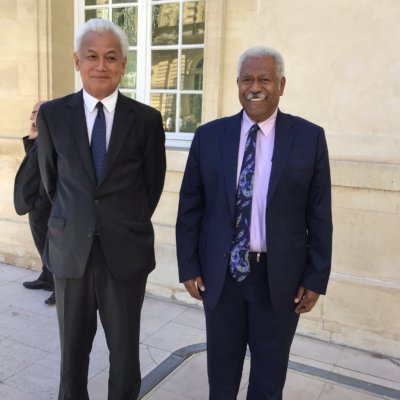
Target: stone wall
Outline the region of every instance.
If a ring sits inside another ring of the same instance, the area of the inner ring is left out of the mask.
[[[333,0],[328,3],[315,0],[302,1],[210,0],[207,4],[203,121],[235,113],[240,109],[236,85],[236,64],[239,54],[248,47],[259,44],[272,46],[280,50],[285,58],[287,83],[281,106],[283,111],[302,116],[325,127],[330,152],[333,188],[334,244],[332,276],[326,297],[322,298],[313,312],[302,317],[299,331],[307,335],[400,358],[400,321],[396,307],[400,302],[400,117],[400,55],[395,42],[400,35],[400,4],[395,0],[350,2],[342,0]],[[71,10],[63,10],[67,2],[18,0],[14,2],[2,2],[0,6],[0,32],[6,40],[2,42],[3,61],[0,71],[2,82],[0,91],[0,260],[37,269],[40,263],[31,240],[26,217],[15,216],[12,203],[13,178],[23,155],[21,138],[27,129],[30,109],[36,99],[51,98],[73,90],[73,80],[69,58],[72,53],[72,42],[66,39],[61,32],[70,32],[73,20]],[[169,149],[167,179],[162,199],[153,219],[155,225],[158,266],[150,276],[148,289],[155,294],[191,302],[178,281],[175,253],[175,224],[179,189],[188,152]],[[58,32],[57,23],[64,30]]]

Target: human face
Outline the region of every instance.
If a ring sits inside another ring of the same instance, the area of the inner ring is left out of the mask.
[[[120,43],[114,32],[105,32],[101,33],[93,32],[89,32],[82,39],[80,50],[74,54],[75,66],[76,70],[80,72],[84,89],[92,96],[100,100],[110,95],[116,90],[125,71],[127,60],[123,57]]]
[[[37,137],[38,133],[37,132],[36,122],[37,118],[37,114],[41,105],[43,104],[43,102],[39,102],[35,104],[30,115],[30,120],[31,122],[29,134],[29,138],[33,139]]]
[[[270,56],[259,58],[248,57],[244,60],[237,81],[239,93],[239,98],[240,102],[250,119],[256,123],[261,122],[266,120],[274,113],[278,106],[279,102],[279,98],[283,95],[285,84],[285,77],[279,78],[277,74],[277,67],[274,58]]]

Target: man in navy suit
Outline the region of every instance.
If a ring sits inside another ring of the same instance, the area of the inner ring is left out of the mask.
[[[103,325],[110,354],[108,400],[135,400],[139,394],[141,379],[139,361],[139,337],[140,317],[148,274],[155,268],[154,235],[151,219],[162,192],[166,168],[165,149],[165,136],[159,111],[122,95],[117,88],[125,71],[129,46],[126,35],[118,26],[107,20],[91,19],[80,27],[75,38],[75,69],[80,72],[84,90],[44,104],[40,109],[38,123],[40,133],[39,150],[39,165],[44,186],[52,201],[52,207],[43,259],[54,274],[61,345],[61,378],[58,400],[89,400],[87,385],[90,353],[97,326],[97,311]]]
[[[330,273],[332,241],[331,188],[328,152],[323,128],[303,119],[281,112],[277,106],[285,88],[284,61],[276,50],[258,46],[244,52],[239,59],[237,83],[242,111],[233,116],[216,120],[202,126],[196,131],[190,151],[181,189],[176,232],[178,262],[180,279],[193,298],[203,300],[206,317],[208,372],[211,400],[232,400],[237,398],[247,344],[252,355],[247,400],[280,400],[285,382],[290,348],[300,314],[308,312],[314,307],[320,294],[325,294]]]

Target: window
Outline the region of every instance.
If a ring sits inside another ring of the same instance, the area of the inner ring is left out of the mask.
[[[202,107],[204,40],[205,18],[205,0],[77,0],[78,4],[77,24],[80,24],[91,18],[102,18],[111,20],[122,28],[127,34],[130,46],[127,69],[119,89],[126,95],[153,106],[161,112],[169,146],[189,147],[195,129],[201,124]]]

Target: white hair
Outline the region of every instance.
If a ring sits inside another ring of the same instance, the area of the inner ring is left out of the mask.
[[[87,34],[91,32],[102,33],[106,32],[110,32],[114,33],[120,43],[123,57],[127,57],[129,46],[127,35],[125,33],[121,28],[112,22],[107,20],[101,19],[94,19],[90,19],[80,26],[78,28],[75,35],[74,46],[74,51],[79,52],[81,48],[83,38]]]
[[[284,67],[284,61],[280,53],[275,49],[262,46],[253,47],[248,49],[244,52],[240,56],[237,67],[237,76],[239,76],[244,61],[248,58],[259,58],[272,57],[276,63],[277,69],[277,75],[279,79],[285,76]]]

